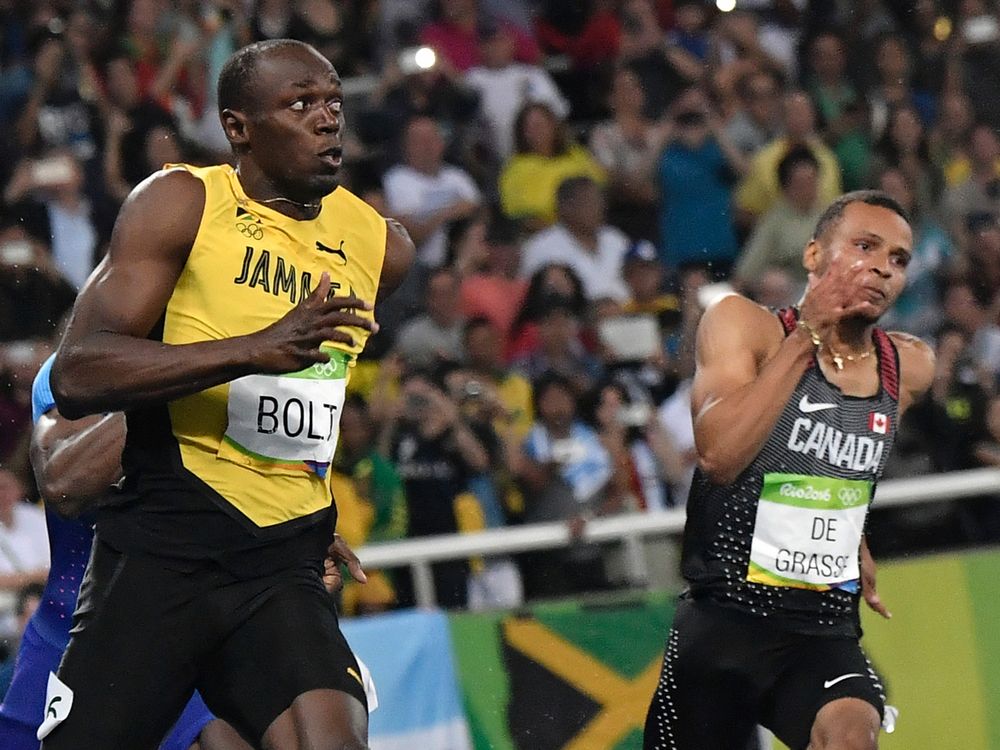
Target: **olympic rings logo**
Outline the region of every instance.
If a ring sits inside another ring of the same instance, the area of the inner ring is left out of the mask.
[[[844,505],[849,507],[854,506],[860,503],[863,497],[863,491],[859,488],[850,488],[844,487],[837,490],[837,494],[838,498]]]
[[[332,362],[327,362],[323,363],[315,363],[312,367],[313,374],[323,379],[330,379],[336,376],[337,370],[336,365]]]
[[[263,228],[254,223],[242,222],[237,222],[236,227],[241,234],[251,239],[257,240],[261,240],[263,236]]]

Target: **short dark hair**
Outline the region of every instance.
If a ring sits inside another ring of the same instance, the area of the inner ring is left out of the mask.
[[[281,38],[259,41],[243,47],[232,54],[227,60],[220,71],[217,90],[217,100],[220,114],[225,108],[253,114],[255,108],[255,99],[253,90],[259,60],[265,55],[275,50],[293,47],[304,47],[312,49],[307,43],[298,40]]]
[[[593,178],[583,175],[565,178],[558,186],[556,193],[556,202],[558,207],[561,208],[578,198],[582,191],[590,187],[599,188],[599,186]]]
[[[818,172],[819,168],[819,164],[818,160],[810,148],[800,145],[790,149],[780,161],[778,165],[778,173],[779,185],[783,188],[788,187],[793,170],[798,166],[802,164],[811,164]]]
[[[539,404],[546,393],[553,388],[559,388],[570,394],[577,403],[577,394],[569,377],[557,372],[551,370],[547,370],[538,377],[532,384],[532,396],[534,411],[535,415],[539,413]]]
[[[842,195],[827,207],[818,220],[813,233],[813,239],[818,239],[824,235],[842,219],[845,210],[848,205],[859,202],[874,206],[882,207],[894,212],[909,224],[911,220],[905,209],[894,199],[886,193],[880,190],[872,190],[868,189],[849,192]]]
[[[489,317],[482,315],[477,315],[468,319],[463,326],[463,339],[467,338],[471,333],[480,328],[490,328],[498,331],[496,324]]]

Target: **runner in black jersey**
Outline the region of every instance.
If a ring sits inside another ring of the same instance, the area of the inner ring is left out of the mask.
[[[692,404],[699,465],[689,498],[681,568],[688,583],[669,635],[661,677],[646,720],[645,750],[743,750],[760,723],[795,750],[873,750],[885,712],[883,689],[860,648],[859,598],[887,617],[875,590],[874,571],[862,537],[867,511],[890,450],[901,413],[930,386],[934,357],[925,343],[904,334],[885,332],[874,325],[904,289],[913,234],[903,209],[882,192],[862,191],[844,195],[825,211],[803,256],[810,282],[799,306],[773,313],[738,295],[725,296],[706,312],[698,330]]]

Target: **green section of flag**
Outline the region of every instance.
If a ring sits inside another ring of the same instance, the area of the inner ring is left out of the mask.
[[[821,510],[842,510],[867,505],[871,497],[871,483],[861,480],[853,480],[793,474],[769,473],[764,476],[761,499],[774,503],[801,508]]]
[[[471,613],[456,613],[449,616],[455,659],[466,712],[476,750],[513,750],[513,743],[508,730],[506,711],[509,698],[509,682],[500,647],[499,623],[508,613],[475,614]]]
[[[991,750],[986,737],[987,715],[982,676],[985,670],[1000,670],[1000,663],[985,664],[977,650],[975,617],[963,555],[938,555],[919,559],[880,564],[878,571],[878,591],[893,616],[888,622],[862,606],[865,637],[862,643],[886,685],[889,703],[901,710],[896,731],[891,735],[881,734],[880,750],[941,750],[946,747],[967,750]],[[993,554],[994,564],[1000,567],[1000,555]]]
[[[993,552],[978,552],[965,555],[963,559],[965,567],[972,610],[976,650],[981,672],[984,706],[988,724],[985,732],[989,748],[1000,748],[1000,594],[996,583],[1000,580],[1000,554]]]
[[[663,592],[655,592],[631,599],[620,599],[606,603],[581,604],[576,602],[538,606],[532,611],[537,620],[556,633],[588,652],[625,677],[634,678],[646,668],[651,660],[662,654],[674,608],[674,597]]]

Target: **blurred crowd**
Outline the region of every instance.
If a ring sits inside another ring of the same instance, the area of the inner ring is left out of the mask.
[[[915,235],[908,287],[884,324],[921,336],[936,347],[938,369],[932,391],[902,425],[890,477],[1000,464],[1000,14],[994,0],[738,0],[729,12],[701,0],[113,0],[0,0],[0,466],[0,585],[38,563],[15,550],[38,525],[15,516],[37,498],[27,461],[32,377],[54,346],[75,294],[105,251],[117,209],[134,186],[166,162],[214,163],[231,158],[217,116],[214,79],[230,52],[256,39],[291,37],[307,41],[335,63],[347,98],[344,185],[408,228],[418,248],[418,264],[400,290],[376,309],[382,327],[353,372],[333,481],[344,534],[352,544],[555,520],[567,521],[576,534],[594,516],[682,507],[695,462],[689,402],[694,330],[707,303],[734,288],[773,308],[795,303],[807,282],[800,259],[821,209],[842,191],[877,186],[896,198],[912,215]],[[445,606],[502,607],[528,598],[627,585],[620,559],[582,541],[560,552],[435,565],[438,599]],[[873,550],[899,552],[934,544],[980,543],[1000,539],[1000,515],[987,502],[922,506],[873,518]],[[349,611],[373,611],[413,601],[408,577],[387,573],[343,594]]]

